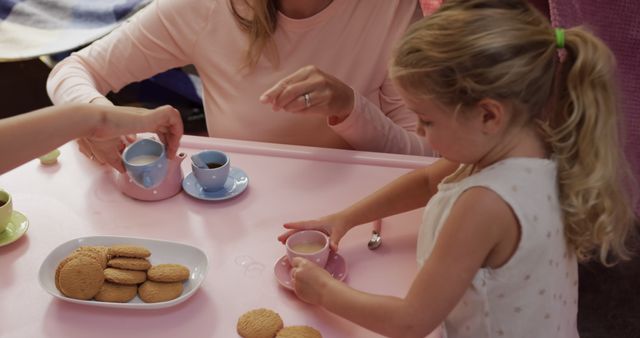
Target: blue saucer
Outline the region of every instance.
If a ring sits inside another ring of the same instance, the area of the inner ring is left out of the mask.
[[[196,179],[193,173],[189,173],[182,181],[182,186],[185,192],[191,196],[198,199],[210,201],[220,201],[229,199],[235,197],[243,192],[247,187],[249,183],[248,177],[244,171],[235,167],[231,167],[229,173],[229,175],[225,183],[223,188],[215,191],[205,191]]]

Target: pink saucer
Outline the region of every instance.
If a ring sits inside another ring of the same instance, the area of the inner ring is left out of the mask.
[[[347,264],[343,257],[337,253],[331,252],[325,269],[337,280],[342,281],[346,278],[347,272]],[[282,286],[293,291],[293,287],[290,272],[291,266],[286,255],[285,255],[276,262],[274,268],[274,272],[277,280]]]

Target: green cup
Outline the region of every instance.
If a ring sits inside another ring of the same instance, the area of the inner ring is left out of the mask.
[[[12,199],[10,194],[4,190],[0,190],[0,233],[4,231],[9,224],[13,213]]]

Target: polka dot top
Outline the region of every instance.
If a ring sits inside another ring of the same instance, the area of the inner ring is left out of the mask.
[[[417,256],[418,263],[421,267],[433,248],[440,230],[457,198],[467,189],[478,186],[490,189],[499,195],[513,210],[521,226],[521,239],[515,252],[508,262],[498,269],[486,268],[480,269],[462,298],[445,320],[444,329],[447,338],[458,337],[560,337],[565,338],[578,337],[577,326],[578,277],[576,256],[569,250],[565,240],[556,184],[556,165],[552,160],[529,158],[511,158],[496,163],[470,176],[465,175],[470,171],[470,166],[462,166],[440,184],[438,193],[430,200],[425,209],[418,239]]]

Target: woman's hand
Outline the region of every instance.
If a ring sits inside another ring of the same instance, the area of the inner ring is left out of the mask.
[[[354,103],[354,94],[352,89],[343,82],[313,66],[306,66],[285,78],[261,95],[260,102],[267,104],[271,104],[274,111],[282,110],[293,113],[305,113],[320,114],[329,118],[331,124],[336,124],[346,119],[353,109]]]
[[[278,235],[278,240],[284,244],[290,235],[301,230],[311,229],[321,231],[330,236],[330,246],[331,250],[336,251],[338,250],[338,246],[341,239],[349,229],[348,225],[343,222],[339,214],[335,214],[314,220],[291,222],[284,224],[283,227],[289,230],[279,236]]]
[[[303,301],[316,305],[321,304],[324,291],[327,286],[332,282],[338,282],[325,269],[310,261],[300,257],[293,258],[291,273],[295,293]]]

